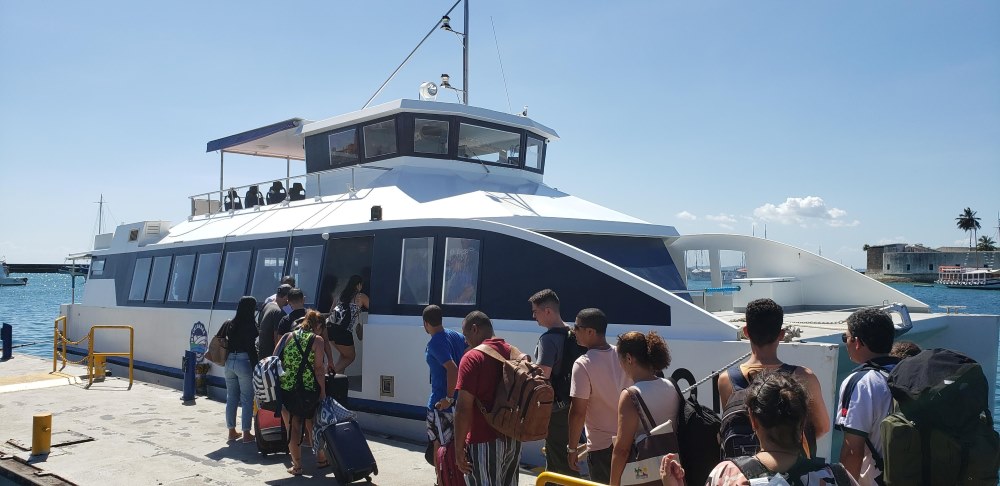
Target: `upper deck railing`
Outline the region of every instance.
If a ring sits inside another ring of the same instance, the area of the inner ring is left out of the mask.
[[[310,196],[318,202],[325,194],[322,185],[324,176],[350,171],[350,180],[347,184],[346,193],[353,195],[358,189],[355,178],[357,170],[373,170],[386,171],[391,169],[386,167],[374,166],[350,166],[268,180],[261,182],[237,186],[231,186],[225,190],[213,191],[189,196],[191,207],[189,217],[214,214],[273,205],[287,205],[290,201],[303,200]],[[306,189],[307,185],[310,189],[311,194],[307,194]]]

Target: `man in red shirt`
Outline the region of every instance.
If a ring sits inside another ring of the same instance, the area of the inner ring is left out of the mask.
[[[471,349],[464,354],[459,365],[456,389],[459,395],[454,417],[454,435],[457,467],[466,477],[467,486],[517,486],[521,443],[514,439],[500,434],[488,424],[478,406],[477,401],[487,410],[492,408],[496,391],[501,377],[502,367],[499,361],[474,348],[480,344],[490,346],[505,358],[509,358],[512,347],[502,339],[495,337],[491,321],[486,314],[480,311],[473,311],[463,320],[462,333]]]

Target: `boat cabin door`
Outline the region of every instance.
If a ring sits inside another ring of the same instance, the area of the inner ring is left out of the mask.
[[[370,296],[370,281],[372,270],[374,236],[335,238],[331,236],[327,242],[319,295],[317,305],[322,312],[331,312],[333,308],[340,300],[352,276],[361,276],[363,294]],[[354,341],[355,359],[347,368],[345,372],[349,378],[350,390],[361,392],[363,362],[363,340],[359,339],[357,331],[358,323],[362,326],[367,323],[368,311],[363,309],[358,318],[359,322],[352,323],[355,330],[351,332]],[[340,354],[334,345],[334,360],[340,359]]]

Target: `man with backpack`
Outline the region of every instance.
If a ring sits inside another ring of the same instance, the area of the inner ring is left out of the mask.
[[[821,387],[818,379],[809,368],[784,363],[777,357],[777,348],[784,338],[782,307],[772,300],[766,298],[752,301],[747,304],[745,314],[746,324],[741,332],[750,340],[751,356],[746,362],[732,367],[718,377],[718,388],[720,400],[724,407],[720,434],[723,456],[728,458],[755,454],[760,448],[759,442],[751,427],[745,404],[747,390],[756,375],[763,371],[777,370],[789,373],[801,382],[807,393],[807,420],[803,445],[807,457],[816,457],[816,440],[830,431],[830,422],[826,406],[822,399]]]
[[[500,385],[503,363],[477,347],[483,345],[507,360],[515,349],[502,339],[495,336],[491,321],[487,315],[480,311],[472,311],[463,319],[462,332],[470,348],[462,357],[459,365],[456,389],[459,395],[454,417],[454,438],[456,463],[459,469],[466,477],[468,486],[512,486],[517,484],[521,445],[521,441],[500,433],[489,424],[482,410],[492,410],[497,389]]]
[[[882,440],[880,427],[882,420],[892,412],[893,398],[887,383],[887,377],[900,359],[889,355],[893,345],[895,329],[891,317],[884,311],[873,307],[859,310],[850,315],[847,320],[847,332],[842,336],[849,358],[860,365],[842,383],[839,398],[840,407],[836,414],[835,427],[843,432],[840,461],[862,486],[881,484],[882,464]]]
[[[535,363],[542,369],[544,376],[551,381],[556,399],[551,416],[545,446],[546,470],[560,474],[578,476],[577,472],[570,468],[567,459],[568,418],[570,399],[570,377],[574,361],[581,355],[576,339],[562,319],[560,313],[560,302],[556,293],[550,289],[543,289],[529,298],[533,317],[540,326],[547,329],[539,338],[535,353]]]
[[[466,349],[466,342],[462,335],[454,330],[447,329],[443,326],[442,309],[436,305],[427,305],[422,314],[424,331],[431,336],[425,348],[425,357],[430,373],[431,391],[427,406],[427,435],[435,451],[434,461],[436,468],[439,467],[437,450],[439,446],[443,446],[452,441],[454,393],[456,386],[459,362]],[[439,484],[443,484],[439,477]]]

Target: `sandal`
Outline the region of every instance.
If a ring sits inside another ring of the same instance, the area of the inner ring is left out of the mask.
[[[286,470],[288,473],[294,476],[301,476],[303,473],[302,468],[299,466],[294,465]]]
[[[326,459],[321,461],[317,459],[317,464],[316,462],[317,469],[322,469],[330,466],[331,465],[330,460]]]

